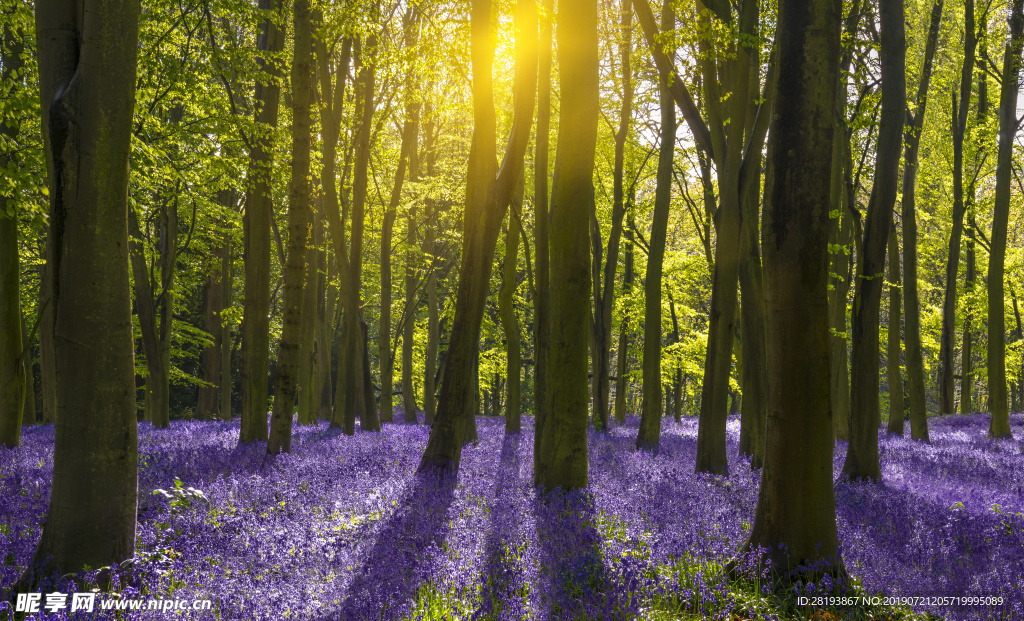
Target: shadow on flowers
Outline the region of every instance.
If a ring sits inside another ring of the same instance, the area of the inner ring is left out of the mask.
[[[406,615],[420,585],[436,571],[429,561],[432,548],[436,549],[443,538],[447,523],[447,513],[453,502],[454,476],[437,473],[424,473],[415,475],[411,490],[404,501],[375,535],[375,542],[355,574],[339,611],[331,611],[320,618],[325,620],[368,621],[374,619],[396,619]]]

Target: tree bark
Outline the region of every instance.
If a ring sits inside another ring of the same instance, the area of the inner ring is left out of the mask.
[[[780,1],[777,35],[779,71],[777,99],[772,118],[769,148],[770,200],[766,201],[763,234],[768,370],[768,410],[765,457],[753,527],[741,553],[764,546],[772,574],[784,576],[797,566],[816,564],[816,570],[842,574],[842,560],[838,553],[832,473],[832,430],[829,378],[829,324],[827,302],[829,216],[822,206],[828,204],[830,161],[832,156],[834,107],[839,64],[840,4],[830,0]]]
[[[20,271],[17,210],[14,197],[7,194],[8,189],[5,183],[0,192],[0,447],[11,448],[19,446],[26,399],[26,370],[22,329],[22,318],[20,304]],[[24,64],[22,57],[23,37],[8,24],[4,24],[0,34],[0,59],[2,63],[0,74],[0,85],[8,84],[13,75],[20,72]],[[7,121],[0,117],[0,133],[13,140],[17,134],[17,125],[7,125]],[[0,170],[16,167],[15,154],[11,151],[0,156]]]
[[[474,134],[470,157],[463,237],[464,241],[452,330],[446,355],[437,412],[431,427],[430,437],[419,467],[421,471],[436,468],[457,472],[468,429],[476,430],[473,418],[468,416],[476,389],[473,372],[496,242],[518,178],[522,173],[533,113],[537,72],[536,40],[537,15],[533,0],[520,0],[517,9],[518,26],[514,96],[514,121],[502,165],[494,176],[494,114],[490,75],[493,58],[490,19],[490,0],[474,0],[471,17],[473,70]]]
[[[659,448],[662,413],[661,352],[662,329],[661,322],[662,274],[671,197],[672,165],[675,150],[676,134],[676,124],[675,111],[665,77],[660,75],[661,131],[654,208],[651,229],[650,248],[645,272],[644,311],[644,337],[642,369],[643,373],[642,387],[643,395],[640,424],[635,445],[640,449],[655,451]],[[671,4],[665,2],[662,13],[662,30],[674,29],[675,17]]]
[[[915,198],[919,148],[927,102],[927,98],[943,8],[943,0],[936,0],[932,9],[923,65],[916,98],[916,111],[906,129],[904,139],[904,165],[901,210],[902,220],[904,303],[904,338],[906,353],[908,396],[912,439],[928,441],[924,370],[920,323],[920,308],[918,290],[917,226]]]
[[[311,105],[313,84],[311,7],[308,0],[295,0],[293,6],[294,52],[291,70],[292,100],[292,115],[291,174],[288,219],[288,251],[284,287],[282,336],[279,344],[278,361],[274,385],[275,389],[267,451],[270,455],[290,452],[293,414],[303,366],[307,361],[299,359],[304,326],[309,326],[306,336],[312,336],[313,319],[308,312],[313,310],[307,302],[306,291],[315,290],[307,276],[309,253],[307,247],[311,220],[315,224],[315,215],[311,213],[312,190],[310,176],[311,142]]]
[[[590,290],[589,253],[587,236],[589,203],[593,198],[593,178],[599,109],[598,64],[598,25],[596,0],[558,0],[558,45],[559,85],[561,96],[554,180],[551,193],[550,264],[550,349],[546,415],[544,419],[536,483],[545,489],[586,487],[588,479],[587,448],[587,305],[581,304]]]
[[[241,359],[242,406],[239,443],[266,441],[268,437],[268,375],[270,340],[269,323],[270,295],[271,223],[273,218],[272,191],[272,173],[274,162],[274,135],[277,125],[280,98],[279,73],[274,64],[264,60],[265,56],[279,53],[284,47],[284,34],[277,24],[283,22],[284,0],[259,0],[259,9],[275,14],[263,23],[257,45],[259,53],[258,63],[265,74],[259,77],[255,88],[255,122],[261,125],[261,131],[254,133],[251,147],[243,221],[244,233],[244,249],[243,253],[245,278]]]
[[[317,419],[320,395],[318,389],[319,375],[317,365],[317,335],[320,319],[318,309],[321,297],[318,261],[322,239],[320,233],[320,213],[322,209],[321,195],[310,187],[311,196],[308,201],[307,243],[305,249],[305,272],[301,295],[301,320],[299,332],[298,366],[296,372],[298,424],[303,425],[314,424]],[[317,198],[311,197],[314,192]]]
[[[616,359],[617,368],[615,401],[614,402],[614,419],[621,424],[625,422],[626,398],[629,384],[627,376],[630,323],[629,312],[626,308],[619,327],[619,335]],[[624,273],[622,287],[622,297],[630,295],[634,276],[633,271],[634,252],[633,247],[633,234],[631,228],[625,231],[626,243],[624,262]]]
[[[44,125],[48,130],[47,157],[51,165],[52,299],[54,324],[57,419],[51,499],[39,545],[16,591],[31,591],[40,577],[112,565],[135,555],[137,481],[137,441],[130,283],[126,216],[130,144],[138,43],[138,2],[42,1],[35,4],[41,94]]]
[[[220,393],[219,380],[221,369],[222,340],[220,315],[223,291],[221,270],[222,264],[223,246],[211,249],[209,262],[206,267],[205,298],[205,315],[204,328],[212,340],[208,346],[204,347],[201,356],[201,379],[209,384],[199,388],[196,416],[203,420],[213,420],[220,417]]]
[[[898,185],[899,154],[905,110],[905,38],[902,0],[880,0],[882,87],[882,104],[873,187],[865,221],[865,235],[861,244],[852,315],[852,354],[850,442],[843,471],[849,477],[879,481],[881,476],[878,452],[878,429],[880,425],[879,368],[879,321],[881,296],[884,280],[884,263]]]
[[[887,377],[889,388],[889,404],[888,433],[902,436],[905,418],[903,384],[900,367],[901,350],[900,340],[901,292],[899,250],[895,225],[889,233],[888,248],[889,314],[887,341]]]
[[[551,102],[551,72],[553,45],[554,0],[542,0],[543,14],[540,27],[537,124],[534,166],[534,248],[536,276],[536,294],[534,300],[534,468],[533,480],[536,485],[542,436],[547,409],[547,386],[549,370],[550,303],[549,212],[548,178]]]
[[[506,343],[506,367],[507,389],[505,417],[506,421],[506,432],[518,433],[521,428],[521,388],[520,384],[521,360],[521,349],[519,323],[514,308],[514,299],[517,286],[517,267],[520,235],[517,222],[520,217],[522,198],[522,185],[520,182],[509,213],[509,224],[507,229],[502,284],[499,294],[499,311]]]
[[[954,94],[952,128],[953,156],[953,209],[948,258],[945,273],[945,288],[943,301],[938,374],[938,385],[940,400],[940,414],[952,414],[955,410],[955,373],[953,365],[954,343],[956,328],[957,284],[965,210],[963,180],[963,146],[972,91],[972,79],[977,41],[975,30],[974,0],[965,0],[964,13],[964,59],[960,80],[959,105]]]
[[[1013,0],[1009,22],[1009,35],[1004,54],[999,112],[999,137],[997,159],[996,183],[988,274],[988,337],[987,368],[992,417],[988,434],[994,438],[1012,438],[1012,433],[1009,425],[1006,381],[1005,310],[1004,290],[1006,245],[1010,202],[1010,181],[1013,156],[1012,151],[1018,125],[1016,112],[1021,65],[1021,54],[1024,47],[1024,0]]]
[[[426,271],[427,312],[428,316],[424,382],[424,421],[428,426],[432,423],[435,415],[436,373],[439,333],[439,316],[436,267],[437,263],[438,245],[436,241],[439,224],[437,201],[429,196],[425,201],[425,232],[423,246],[427,260]],[[435,172],[435,151],[433,110],[428,101],[425,128],[425,156],[427,177],[433,179]]]
[[[222,248],[223,248],[221,272],[221,283],[222,287],[221,298],[222,305],[219,320],[221,324],[220,341],[221,351],[220,360],[221,364],[220,375],[220,420],[229,421],[233,419],[232,404],[232,372],[231,355],[232,349],[231,326],[224,316],[224,312],[232,308],[233,286],[233,246],[230,233],[224,232]]]

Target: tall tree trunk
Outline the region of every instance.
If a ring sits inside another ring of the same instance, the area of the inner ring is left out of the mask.
[[[1009,425],[1006,382],[1005,309],[1004,289],[1006,245],[1010,202],[1010,180],[1013,157],[1012,152],[1018,125],[1016,113],[1021,65],[1021,55],[1024,44],[1024,0],[1013,0],[1009,23],[1009,37],[1004,54],[999,112],[999,138],[997,160],[996,184],[988,275],[988,337],[987,368],[992,417],[988,435],[995,438],[1012,438],[1012,433]]]
[[[834,425],[834,434],[837,439],[849,440],[850,383],[849,385],[847,312],[850,283],[853,231],[851,209],[848,204],[843,171],[846,160],[846,149],[849,139],[844,130],[837,125],[834,131],[831,170],[830,203],[832,215],[830,230],[830,247],[838,251],[830,253],[830,276],[833,286],[828,292],[830,323],[830,341],[831,403]]]
[[[850,443],[842,472],[851,478],[862,478],[877,481],[881,478],[878,450],[878,429],[880,425],[879,368],[879,320],[885,258],[898,182],[899,154],[905,110],[905,38],[902,0],[880,0],[882,87],[882,105],[873,187],[865,221],[865,234],[860,247],[852,317],[852,354]]]
[[[52,226],[48,226],[43,253],[44,264],[40,270],[40,288],[37,308],[39,309],[39,344],[40,386],[42,414],[42,423],[53,425],[56,421],[56,386],[55,349],[53,329],[53,257]],[[48,132],[44,125],[43,133],[44,139],[44,148],[49,154],[49,146]],[[48,176],[51,195],[53,191],[53,178],[52,173]],[[48,166],[51,158],[47,154]]]
[[[57,419],[51,498],[39,545],[16,591],[31,591],[40,577],[114,565],[135,555],[138,448],[135,398],[132,390],[134,371],[127,224],[130,139],[136,75],[139,2],[43,1],[35,3],[41,101],[53,103],[42,107],[51,177],[52,277]]]
[[[518,433],[521,428],[521,399],[520,380],[521,350],[519,325],[514,306],[514,299],[517,286],[517,267],[520,235],[517,222],[520,217],[522,198],[522,183],[519,183],[509,214],[509,223],[507,231],[501,288],[499,294],[499,311],[506,343],[506,363],[507,391],[505,416],[506,420],[506,432]]]
[[[334,391],[331,373],[333,322],[336,306],[337,290],[334,284],[335,280],[334,261],[330,254],[326,236],[326,225],[322,216],[319,223],[319,229],[322,242],[318,255],[319,287],[317,314],[317,330],[316,343],[317,353],[318,395],[317,418],[321,421],[330,421],[332,417]]]
[[[313,321],[304,291],[315,290],[307,276],[309,254],[307,246],[311,221],[315,227],[315,215],[311,213],[312,192],[310,175],[311,143],[311,103],[313,91],[312,38],[311,10],[309,0],[295,0],[293,6],[294,52],[291,70],[292,108],[291,174],[288,217],[288,252],[284,283],[283,324],[278,353],[278,361],[274,384],[275,388],[267,453],[271,455],[290,451],[293,412],[303,365],[308,361],[300,360],[300,347],[305,326],[312,328]],[[312,335],[311,330],[306,330],[308,336]]]
[[[549,211],[548,179],[551,101],[551,71],[553,47],[554,0],[542,0],[543,13],[540,26],[537,127],[534,165],[534,247],[536,278],[536,291],[534,302],[534,480],[536,484],[540,457],[540,449],[547,409],[547,402],[550,344],[550,306]]]
[[[889,406],[888,433],[902,436],[904,424],[904,403],[903,382],[900,369],[900,360],[901,356],[900,337],[901,294],[899,250],[895,225],[889,233],[888,248],[889,314],[887,341],[887,377],[889,388]]]
[[[624,190],[624,172],[625,146],[630,134],[633,113],[632,46],[632,8],[630,0],[623,0],[621,8],[619,53],[622,88],[619,116],[619,125],[614,137],[613,198],[612,220],[602,278],[595,279],[595,320],[597,327],[595,333],[597,356],[594,367],[594,398],[595,427],[602,430],[608,430],[609,404],[609,381],[612,311],[614,302],[615,278],[619,256],[619,249],[625,211]]]
[[[754,523],[744,551],[764,546],[773,575],[785,575],[796,566],[814,564],[819,572],[842,573],[842,560],[838,552],[832,472],[832,431],[829,378],[829,323],[827,303],[829,215],[821,206],[828,204],[833,137],[833,116],[839,64],[840,4],[830,0],[780,1],[777,31],[779,78],[768,153],[769,164],[763,232],[768,379],[766,447]]]
[[[319,249],[323,239],[319,235],[321,204],[320,196],[317,191],[316,197],[309,200],[309,215],[307,239],[305,250],[305,269],[304,280],[301,296],[301,322],[299,332],[298,366],[296,380],[297,390],[296,399],[299,425],[309,425],[316,423],[320,396],[317,386],[319,376],[317,366],[317,330],[319,323],[318,307],[320,303],[320,274],[318,268]]]
[[[10,448],[19,447],[26,395],[26,370],[23,339],[20,300],[20,269],[16,201],[9,194],[5,183],[0,192],[0,447]],[[20,32],[14,32],[12,25],[5,23],[0,31],[0,59],[2,66],[0,73],[0,85],[8,84],[16,72],[20,72],[24,64],[22,57],[23,39]],[[13,150],[0,155],[0,170],[9,170],[17,167]],[[17,136],[17,126],[8,124],[0,117],[0,134],[10,139]]]
[[[231,326],[226,320],[223,312],[232,308],[233,286],[233,246],[230,234],[225,232],[223,237],[222,250],[221,283],[222,287],[221,298],[222,305],[219,319],[221,324],[220,387],[221,394],[220,401],[220,420],[229,421],[233,419],[232,404],[232,371],[231,356],[232,349]]]
[[[427,259],[425,279],[426,283],[428,321],[424,381],[424,423],[430,425],[433,421],[435,414],[436,376],[439,333],[439,315],[436,271],[438,247],[436,240],[439,226],[438,209],[436,201],[429,196],[425,201],[425,232],[423,246]],[[433,179],[435,172],[435,151],[433,109],[428,102],[426,112],[425,135],[426,171],[427,177]]]
[[[976,274],[974,239],[967,239],[965,251],[966,258],[965,273],[965,293],[968,298],[965,308],[962,332],[961,367],[960,412],[964,414],[970,413],[974,410],[972,396],[973,379],[972,362],[973,351],[972,334],[972,318],[973,312],[971,307],[973,303],[971,297],[973,293]]]
[[[24,319],[24,314],[21,317],[21,328],[23,343],[23,347],[26,378],[24,408],[22,416],[23,425],[33,425],[37,423],[37,415],[36,392],[31,351],[33,339]]]
[[[536,40],[537,14],[534,0],[520,0],[517,7],[517,44],[514,95],[514,120],[502,165],[494,177],[494,116],[490,74],[493,57],[490,20],[490,0],[474,0],[471,17],[473,70],[474,134],[470,157],[464,225],[464,243],[452,329],[445,360],[438,406],[426,449],[420,463],[420,470],[435,468],[457,471],[461,457],[462,445],[470,428],[475,432],[475,420],[468,416],[476,389],[473,373],[494,253],[501,223],[522,170],[532,121],[537,72]]]
[[[644,309],[644,339],[642,368],[643,374],[642,387],[643,395],[640,424],[636,441],[637,448],[655,451],[659,448],[662,412],[661,355],[662,328],[661,323],[662,273],[671,196],[672,168],[676,138],[676,124],[675,111],[665,77],[660,75],[661,131],[654,209],[652,220],[650,249],[645,274]],[[662,30],[674,29],[675,21],[674,12],[670,3],[665,2],[662,13]]]
[[[753,168],[747,160],[758,148],[749,150],[750,155],[744,154],[745,123],[749,104],[752,59],[750,48],[745,45],[736,45],[736,57],[730,68],[734,81],[726,107],[722,102],[713,57],[704,60],[705,104],[708,108],[712,127],[712,140],[717,143],[714,154],[719,183],[720,205],[717,215],[717,236],[712,283],[712,293],[697,446],[696,471],[723,474],[728,472],[726,445],[727,402],[734,336],[737,318],[737,291],[741,242],[742,199],[746,194],[740,185],[750,182]],[[756,36],[758,18],[758,6],[756,1],[744,0],[740,15],[739,33],[744,37]]]
[[[255,90],[255,121],[263,126],[262,131],[254,132],[250,154],[243,223],[244,229],[244,278],[243,333],[240,365],[242,397],[240,444],[268,439],[268,374],[270,339],[269,325],[270,297],[271,222],[273,218],[272,191],[272,176],[274,153],[273,137],[277,124],[280,99],[279,73],[274,64],[264,60],[265,55],[278,54],[284,47],[284,33],[278,25],[284,21],[284,0],[259,0],[259,8],[268,14],[257,43],[259,64],[265,73],[258,78]]]
[[[547,392],[547,411],[544,418],[536,483],[547,490],[586,487],[588,479],[587,448],[587,306],[579,301],[586,299],[590,287],[587,234],[589,202],[592,198],[599,104],[598,69],[598,25],[596,0],[558,0],[558,51],[560,106],[554,180],[551,193],[550,264],[550,344]]]
[[[203,349],[201,356],[201,377],[208,385],[199,388],[196,412],[197,417],[203,420],[213,420],[220,417],[220,395],[219,380],[221,369],[222,340],[220,311],[221,313],[223,291],[221,270],[224,248],[219,247],[211,249],[210,262],[206,266],[207,273],[205,285],[205,315],[204,328],[213,341]]]
[[[359,371],[368,363],[368,352],[361,334],[361,286],[363,233],[373,119],[376,72],[377,34],[370,34],[361,45],[359,56],[361,63],[358,77],[359,127],[356,139],[356,150],[353,175],[350,254],[347,267],[348,271],[343,283],[344,329],[342,348],[344,356],[344,399],[343,430],[348,435],[353,435],[356,417],[360,418],[362,431],[380,431],[380,424],[376,409],[366,407],[372,400],[372,394],[367,394],[365,382]],[[343,374],[339,366],[339,378]]]
[[[416,321],[416,265],[418,253],[414,250],[416,243],[416,223],[417,211],[415,202],[410,208],[406,220],[408,250],[405,259],[405,306],[402,343],[402,387],[404,422],[409,423],[418,423],[415,388],[413,378],[413,355]],[[419,96],[415,94],[417,89],[416,74],[411,70],[407,73],[406,88],[409,99],[406,106],[407,121],[412,125],[408,155],[408,176],[411,182],[415,183],[419,181],[419,159],[418,146],[421,102]],[[411,4],[407,13],[406,32],[406,47],[411,57],[416,57],[420,18],[418,9]]]
[[[973,84],[972,79],[977,41],[975,29],[974,0],[965,0],[964,13],[964,58],[960,80],[959,105],[954,94],[952,113],[953,171],[953,202],[952,227],[949,242],[949,251],[945,274],[945,288],[943,301],[938,372],[938,387],[940,399],[940,414],[952,414],[955,410],[955,373],[953,362],[957,299],[957,284],[965,210],[963,179],[963,148]]]
[[[901,209],[902,214],[904,305],[904,338],[906,354],[908,393],[912,439],[928,441],[924,370],[920,322],[920,308],[918,291],[917,222],[915,199],[919,146],[925,115],[929,86],[943,7],[943,0],[935,0],[932,10],[922,70],[916,97],[916,109],[906,129],[904,139],[904,165]]]
[[[628,309],[626,309],[619,327],[619,335],[616,359],[617,363],[616,390],[614,406],[614,418],[619,424],[624,423],[625,419],[626,402],[628,387],[628,350],[629,346],[630,318]],[[634,251],[633,246],[633,235],[631,227],[625,231],[626,239],[626,245],[624,261],[624,274],[622,288],[623,297],[628,296],[631,292],[634,275],[633,270]]]

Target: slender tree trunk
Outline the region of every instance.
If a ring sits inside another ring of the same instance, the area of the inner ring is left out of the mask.
[[[540,27],[537,124],[534,166],[534,247],[536,278],[536,294],[534,300],[534,416],[535,420],[534,443],[534,483],[537,483],[537,476],[540,460],[540,450],[547,409],[547,402],[550,344],[550,309],[549,210],[548,181],[551,102],[551,72],[553,45],[554,0],[542,0],[543,12]]]
[[[29,568],[14,591],[31,591],[40,577],[114,565],[135,555],[137,481],[137,438],[135,398],[132,390],[134,370],[127,227],[126,223],[131,127],[135,85],[139,6],[138,2],[60,2],[45,0],[35,3],[41,100],[52,104],[42,106],[48,160],[51,166],[52,300],[54,326],[57,418],[51,498],[40,541]]]
[[[588,479],[587,450],[587,307],[579,301],[586,299],[590,287],[587,234],[589,202],[592,198],[599,104],[598,71],[598,25],[596,0],[558,0],[558,44],[559,86],[561,98],[554,181],[551,194],[550,263],[550,352],[546,401],[548,409],[544,418],[536,483],[545,489],[586,487]]]
[[[318,260],[319,250],[322,239],[319,234],[321,203],[319,194],[315,199],[311,197],[309,201],[309,217],[307,239],[305,250],[305,269],[304,280],[301,296],[301,322],[299,332],[298,364],[296,380],[297,386],[296,398],[299,424],[310,425],[316,422],[320,396],[317,387],[319,376],[317,368],[317,330],[319,322],[318,308],[320,301],[320,274],[318,268]]]
[[[887,342],[887,377],[889,388],[889,406],[888,433],[902,436],[904,424],[904,402],[903,383],[900,367],[901,350],[900,344],[901,291],[899,250],[895,225],[890,231],[888,245],[889,316]]]
[[[532,0],[520,0],[517,7],[517,44],[514,95],[514,120],[502,165],[494,177],[494,116],[490,75],[493,56],[490,19],[490,0],[474,0],[471,16],[474,106],[474,134],[470,157],[464,225],[464,242],[452,331],[445,357],[440,396],[428,443],[420,464],[420,471],[435,468],[457,471],[466,435],[475,436],[475,419],[467,416],[477,391],[473,375],[494,252],[501,224],[523,166],[532,121],[537,75],[536,37],[537,19],[536,6]]]
[[[23,347],[26,376],[26,381],[24,407],[22,419],[24,425],[33,425],[37,423],[37,415],[36,392],[32,358],[31,354],[32,342],[31,336],[23,315],[21,317],[21,329],[23,341]]]
[[[949,243],[949,251],[945,274],[945,288],[943,301],[938,374],[938,387],[940,399],[940,414],[952,414],[955,409],[955,382],[953,362],[957,299],[957,284],[965,210],[963,179],[963,148],[972,91],[972,79],[977,41],[975,30],[974,0],[965,0],[964,13],[964,59],[961,75],[959,105],[954,94],[952,128],[953,156],[953,203],[952,226]]]
[[[903,271],[905,314],[904,339],[906,352],[908,395],[912,439],[928,441],[924,370],[920,322],[920,308],[918,291],[917,222],[915,199],[919,149],[927,102],[927,97],[943,7],[943,0],[936,0],[932,9],[923,65],[916,98],[916,110],[905,132],[904,141],[905,145],[902,202]]]
[[[55,348],[53,330],[53,302],[52,285],[53,281],[52,266],[53,260],[52,249],[52,227],[47,228],[47,240],[44,247],[44,264],[40,270],[40,288],[37,308],[39,308],[39,344],[40,386],[42,414],[42,423],[53,425],[56,421],[56,387]],[[44,126],[44,149],[49,153],[48,132]],[[52,172],[49,176],[51,196],[53,191]],[[50,159],[47,155],[48,164]]]
[[[507,231],[502,284],[499,296],[499,311],[506,343],[506,363],[507,391],[505,416],[506,420],[506,432],[518,433],[521,428],[521,395],[520,382],[521,350],[519,325],[514,306],[514,299],[517,286],[517,267],[520,235],[517,224],[520,214],[522,199],[522,186],[520,182],[509,213],[509,225]]]
[[[773,575],[784,576],[796,566],[815,564],[818,572],[843,573],[838,547],[832,472],[832,431],[829,372],[829,323],[827,301],[829,215],[821,206],[828,204],[833,137],[833,115],[839,63],[840,4],[829,0],[780,1],[777,33],[779,80],[770,134],[768,191],[763,230],[768,381],[766,447],[754,523],[744,551],[764,546]]]
[[[405,423],[418,423],[415,388],[413,378],[413,355],[416,321],[416,271],[417,253],[414,249],[416,244],[416,223],[417,211],[415,202],[406,217],[407,239],[408,248],[405,259],[405,307],[402,343],[402,388],[404,419]],[[415,183],[419,181],[419,158],[418,147],[421,99],[416,95],[417,85],[416,74],[411,70],[407,73],[406,88],[409,99],[406,106],[407,122],[412,125],[408,155],[408,176],[411,182]],[[406,47],[411,57],[415,57],[419,32],[419,11],[411,4],[407,13],[406,34]]]
[[[439,315],[436,271],[438,247],[436,240],[439,225],[438,208],[435,200],[429,196],[425,202],[425,220],[424,253],[427,257],[426,274],[427,310],[428,316],[424,382],[424,422],[429,425],[433,422],[436,408],[435,402],[436,385],[435,380],[438,350],[439,330]],[[426,171],[428,178],[434,178],[435,154],[433,110],[428,102],[425,127],[426,141]]]
[[[5,184],[0,190],[0,447],[11,448],[19,446],[26,399],[26,370],[22,329],[22,318],[20,304],[20,269],[16,202],[7,194],[8,189]],[[2,66],[0,73],[0,85],[8,84],[14,73],[23,69],[23,37],[13,31],[12,25],[5,23],[0,31],[0,59]],[[0,170],[8,170],[18,167],[13,151],[0,155]],[[0,117],[0,134],[12,140],[17,134],[17,126],[8,124]]]
[[[221,267],[224,248],[220,247],[211,250],[210,261],[207,265],[207,273],[205,287],[205,317],[204,328],[213,341],[203,349],[201,356],[201,378],[209,384],[199,388],[196,415],[203,420],[213,420],[220,417],[219,399],[220,395],[219,380],[221,369],[222,342],[220,313],[222,305],[221,297],[223,293]]]
[[[291,174],[288,219],[288,251],[284,285],[283,322],[274,385],[275,389],[267,451],[270,455],[290,451],[293,413],[303,366],[306,362],[300,358],[300,349],[305,325],[312,329],[313,320],[305,291],[314,289],[307,275],[309,254],[307,246],[311,221],[315,227],[315,216],[312,212],[312,192],[310,174],[311,144],[311,105],[313,82],[311,9],[308,0],[295,0],[293,6],[294,52],[291,70],[292,100],[292,115]],[[306,329],[307,337],[312,335],[311,329]]]
[[[637,448],[655,451],[659,448],[662,412],[661,357],[662,328],[661,323],[662,273],[671,196],[672,168],[676,138],[676,125],[675,110],[664,76],[660,77],[661,131],[654,209],[652,220],[650,249],[645,274],[644,338],[642,367],[643,373],[643,396],[640,424],[636,441]],[[670,30],[675,24],[674,12],[670,4],[665,2],[662,14],[662,30]]]
[[[880,425],[879,368],[879,320],[885,258],[898,182],[899,154],[905,110],[905,38],[902,0],[880,0],[882,85],[882,107],[873,187],[865,221],[865,235],[861,244],[852,314],[852,372],[850,442],[843,471],[849,478],[861,478],[878,481],[881,477],[878,449],[878,429]]]
[[[335,313],[337,290],[334,284],[335,280],[334,262],[330,255],[326,238],[326,226],[322,217],[319,224],[320,237],[323,241],[318,253],[319,289],[317,313],[318,313],[316,345],[317,350],[318,396],[317,418],[321,421],[328,421],[332,419],[334,393],[331,372],[333,321]]]
[[[629,312],[627,307],[619,327],[619,335],[616,359],[617,363],[616,392],[614,406],[614,419],[621,424],[625,421],[626,402],[628,387],[628,357],[630,322]],[[626,245],[624,263],[624,274],[622,288],[622,296],[626,297],[630,294],[634,277],[633,270],[634,253],[632,228],[625,231],[626,239]]]
[[[834,133],[833,144],[830,195],[830,204],[835,215],[831,218],[830,239],[831,248],[838,248],[836,252],[831,252],[830,271],[833,285],[829,292],[830,338],[831,403],[834,423],[834,434],[837,439],[849,440],[849,428],[850,390],[848,362],[848,332],[847,315],[850,281],[853,228],[844,186],[845,145],[848,140],[841,128],[837,126]]]
[[[255,91],[255,121],[263,126],[262,131],[254,133],[250,157],[243,223],[244,229],[244,259],[245,279],[241,360],[242,405],[239,442],[244,443],[268,440],[268,395],[267,384],[270,342],[270,277],[272,202],[272,176],[274,152],[273,136],[277,125],[280,94],[279,73],[274,64],[264,60],[264,54],[277,54],[283,49],[285,35],[278,25],[283,22],[284,0],[259,0],[259,9],[275,15],[263,22],[257,46],[260,53],[258,61],[266,74],[257,79]]]
[[[972,334],[972,309],[973,301],[971,297],[973,293],[976,273],[974,239],[968,239],[966,245],[965,285],[965,294],[968,298],[965,305],[962,335],[961,360],[961,375],[960,412],[964,414],[970,413],[974,410],[972,396],[973,379],[972,362],[973,351]]]
[[[766,365],[765,340],[764,290],[759,238],[758,184],[751,184],[748,193],[742,199],[743,205],[739,275],[741,290],[741,306],[740,310],[742,366],[741,373],[742,398],[741,409],[741,451],[743,447],[743,427],[747,427],[749,444],[745,449],[751,457],[751,467],[761,467],[764,457],[764,433],[766,421],[767,370]],[[747,124],[752,125],[753,119]]]
[[[368,175],[373,120],[376,71],[377,37],[371,33],[362,44],[359,56],[362,64],[358,79],[360,125],[356,139],[356,150],[353,174],[350,256],[348,262],[348,273],[344,281],[344,335],[342,347],[344,355],[344,404],[343,427],[346,434],[353,435],[356,417],[360,418],[362,431],[380,431],[380,424],[376,409],[367,407],[372,401],[372,393],[366,394],[366,383],[359,372],[368,362],[368,352],[364,346],[365,342],[361,335],[361,283],[364,212],[367,195]]]
[[[1021,65],[1021,55],[1024,44],[1024,0],[1013,0],[1009,23],[1009,37],[1004,54],[999,113],[999,137],[997,161],[996,184],[988,275],[988,337],[987,368],[992,417],[988,435],[995,438],[1012,438],[1012,433],[1009,425],[1006,381],[1005,310],[1004,288],[1006,247],[1011,188],[1010,184],[1013,145],[1018,125],[1016,113]]]
[[[231,359],[232,347],[231,326],[224,316],[225,312],[232,308],[233,288],[233,245],[229,233],[224,233],[222,246],[223,250],[221,272],[221,283],[222,287],[221,298],[222,305],[219,320],[221,324],[220,341],[221,351],[220,360],[221,364],[220,375],[220,414],[221,420],[229,421],[233,419],[232,404],[232,368]]]

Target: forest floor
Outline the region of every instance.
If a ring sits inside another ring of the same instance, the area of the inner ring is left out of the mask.
[[[139,518],[136,559],[117,577],[122,597],[212,601],[211,611],[59,613],[31,618],[404,620],[507,619],[871,619],[875,618],[1024,619],[1024,459],[1018,439],[1024,438],[1024,415],[1010,417],[1016,442],[987,439],[987,416],[975,415],[930,419],[931,445],[880,435],[883,484],[836,483],[839,536],[845,565],[856,581],[847,596],[972,597],[981,605],[944,606],[934,600],[907,606],[819,607],[801,604],[800,598],[844,594],[827,580],[778,594],[752,569],[736,582],[725,579],[720,570],[746,537],[753,517],[760,474],[737,455],[738,420],[729,420],[730,476],[694,475],[697,420],[665,421],[658,455],[634,452],[636,418],[604,435],[590,432],[590,493],[561,494],[541,502],[531,484],[533,428],[528,418],[520,435],[505,435],[502,420],[479,418],[480,442],[465,449],[457,484],[414,474],[429,431],[424,425],[386,425],[383,432],[345,437],[324,425],[297,428],[290,454],[266,461],[264,445],[237,448],[238,423],[176,422],[163,432],[140,424]],[[0,452],[0,598],[6,598],[35,549],[49,500],[54,432],[52,426],[25,429],[22,448]],[[837,442],[834,469],[840,472],[846,447]],[[57,583],[66,592],[89,590],[86,584]],[[10,607],[0,602],[0,619],[8,619]]]

